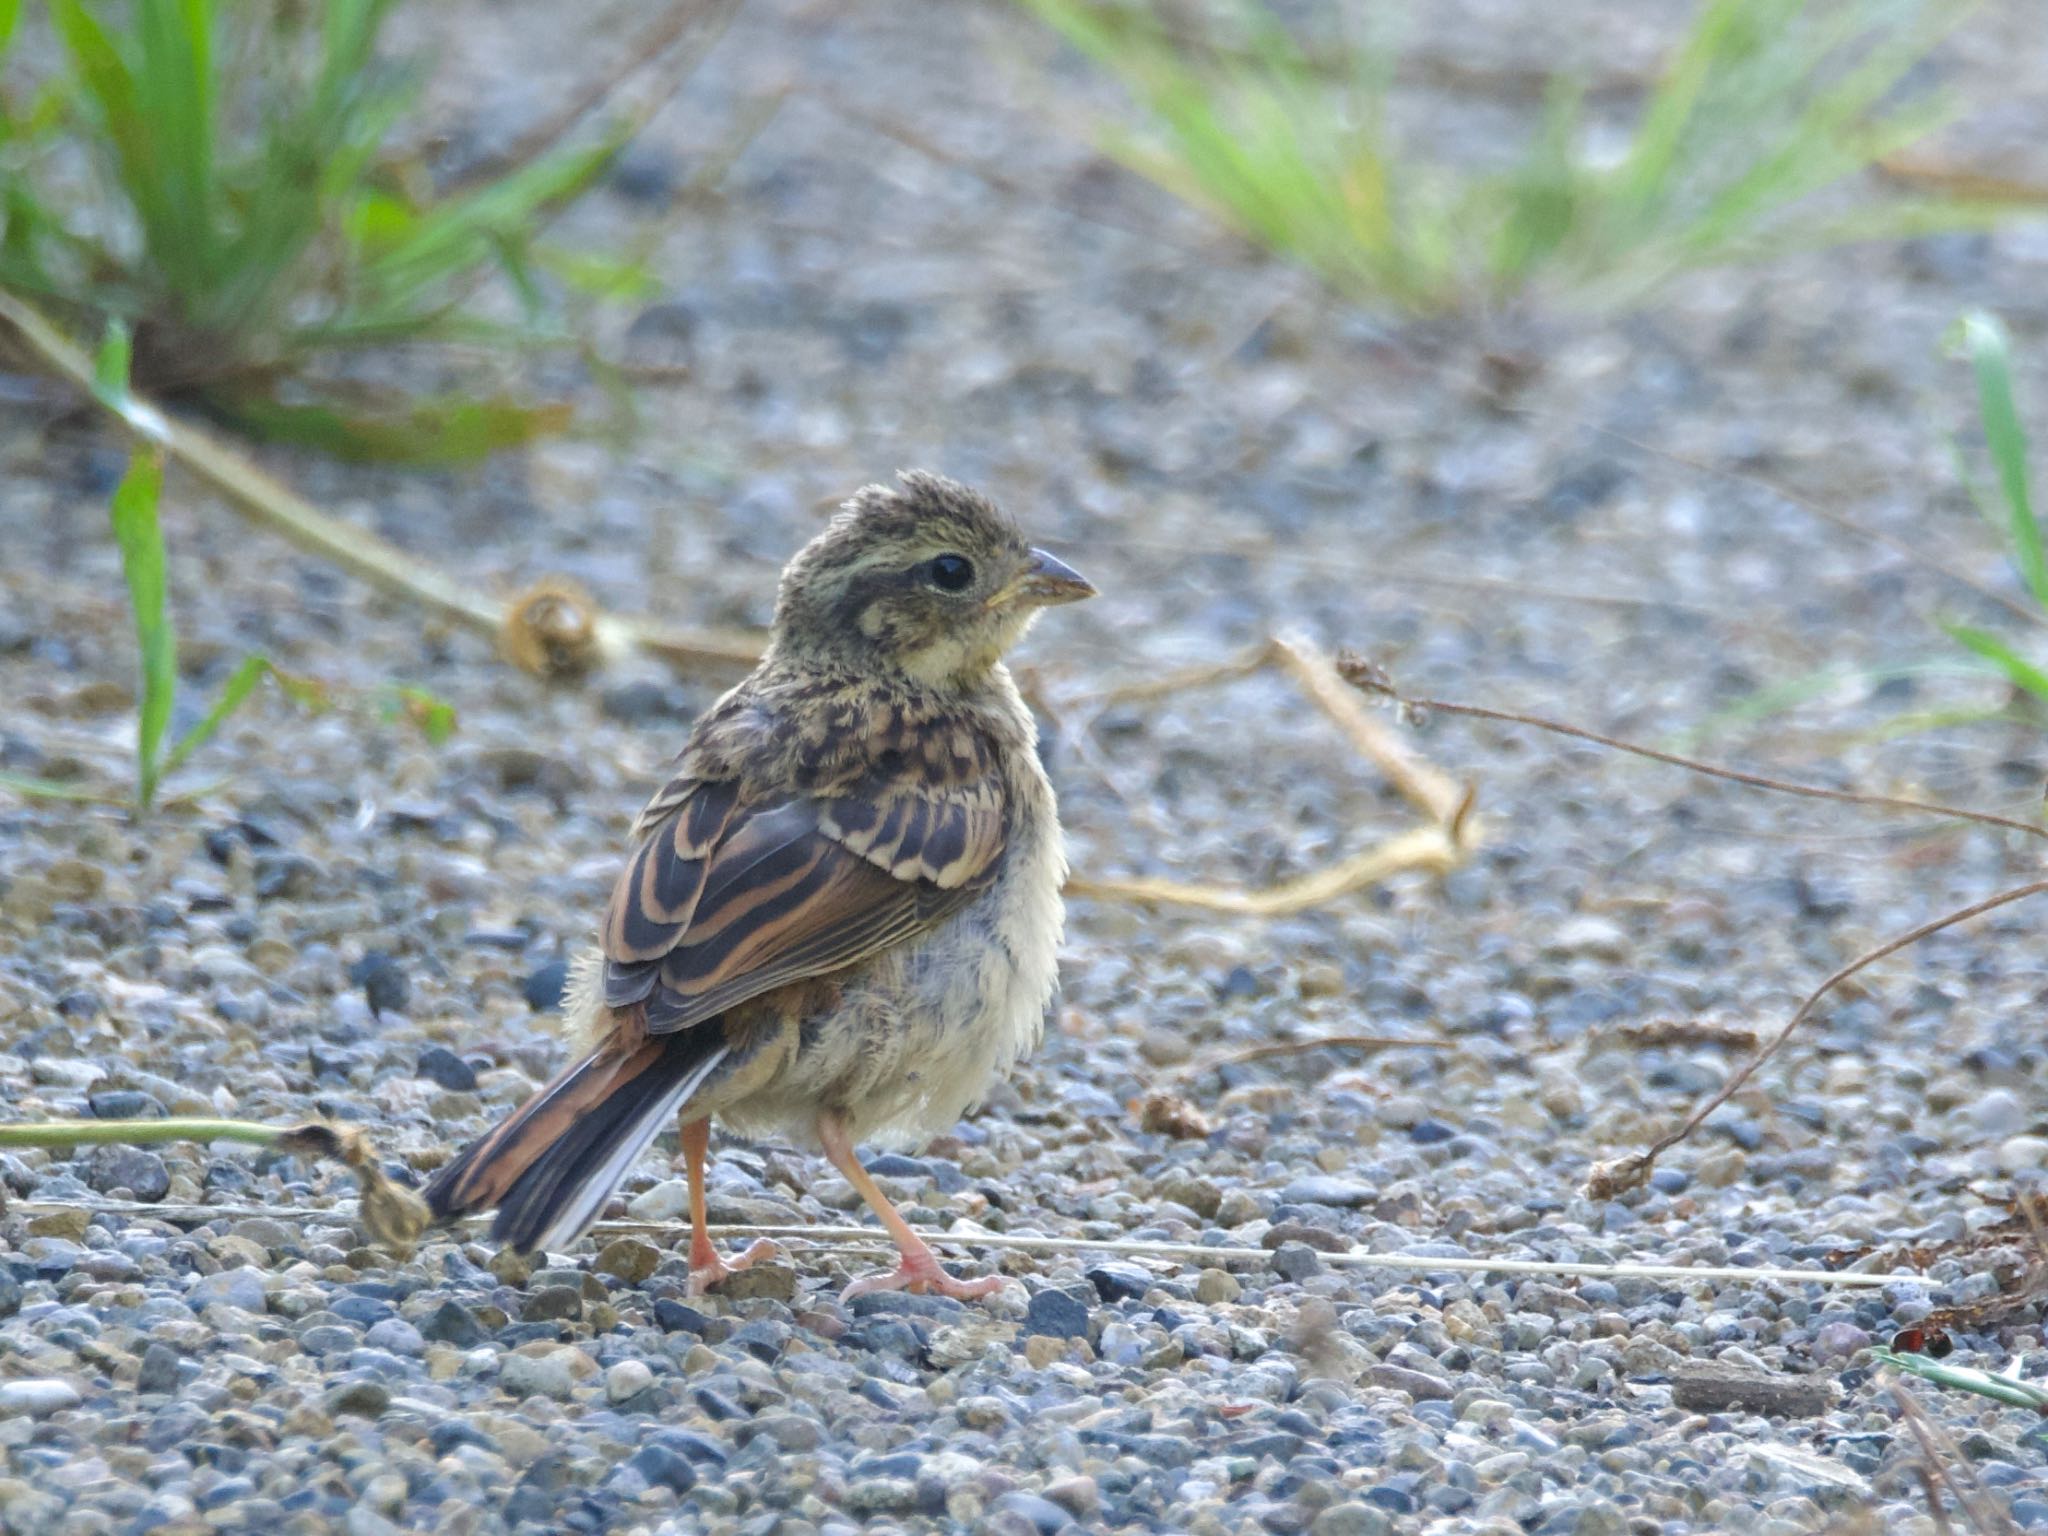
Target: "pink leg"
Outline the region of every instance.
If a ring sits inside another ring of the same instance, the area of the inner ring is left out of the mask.
[[[692,1230],[690,1257],[691,1272],[686,1293],[700,1296],[731,1274],[761,1260],[780,1256],[780,1250],[771,1240],[759,1239],[733,1260],[723,1259],[708,1237],[704,1191],[704,1170],[709,1137],[708,1118],[685,1123],[679,1132],[686,1163]]]
[[[943,1269],[929,1246],[908,1224],[858,1160],[845,1127],[837,1116],[827,1113],[819,1116],[818,1134],[829,1159],[875,1212],[898,1246],[902,1259],[894,1272],[865,1275],[848,1284],[842,1300],[869,1292],[904,1289],[916,1293],[934,1293],[964,1300],[981,1298],[1001,1289],[1003,1277],[991,1276],[975,1280],[958,1280]]]

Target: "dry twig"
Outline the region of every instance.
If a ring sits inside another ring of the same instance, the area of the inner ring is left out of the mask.
[[[381,1167],[373,1144],[361,1128],[316,1121],[285,1128],[243,1121],[197,1117],[169,1117],[160,1119],[21,1122],[0,1124],[0,1147],[69,1149],[98,1145],[150,1145],[176,1141],[231,1141],[270,1147],[280,1153],[342,1162],[356,1179],[360,1191],[359,1220],[369,1238],[402,1257],[410,1254],[429,1221],[428,1209],[416,1193],[392,1180]],[[156,1210],[159,1206],[115,1202],[109,1208]]]
[[[1911,798],[1860,793],[1798,783],[1711,764],[1521,712],[1403,695],[1382,667],[1352,652],[1339,655],[1337,666],[1344,679],[1360,691],[1387,698],[1411,715],[1420,716],[1432,711],[1531,727],[1752,787],[1809,798],[1947,817],[2048,839],[2048,828],[1987,812]],[[1815,988],[1777,1034],[1676,1128],[1640,1154],[1596,1164],[1587,1177],[1586,1192],[1594,1199],[1612,1198],[1645,1182],[1660,1154],[1688,1137],[1778,1052],[1809,1014],[1836,986],[1877,961],[1939,931],[2048,890],[2048,881],[2037,881],[2009,889],[1913,928],[1852,959]]]
[[[2019,1536],[2019,1528],[2000,1504],[1990,1495],[1972,1465],[1943,1427],[1934,1421],[1899,1380],[1886,1383],[1899,1405],[1900,1413],[1919,1444],[1928,1474],[1946,1488],[1979,1536]],[[1936,1503],[1930,1488],[1930,1505]]]
[[[1879,960],[1940,931],[2012,903],[2048,891],[2048,879],[2011,888],[1897,935],[1845,964],[1814,989],[1775,1036],[1673,1130],[1639,1153],[1595,1165],[1586,1179],[1586,1193],[1594,1199],[1610,1199],[1645,1182],[1660,1154],[1688,1137],[1786,1043],[1822,999],[1844,981]]]
[[[1066,891],[1073,896],[1151,904],[1171,904],[1245,916],[1285,916],[1324,904],[1409,869],[1446,873],[1462,864],[1480,843],[1482,830],[1473,809],[1474,789],[1456,784],[1359,706],[1339,668],[1299,636],[1278,635],[1232,659],[1117,686],[1088,699],[1093,711],[1078,730],[1085,734],[1102,710],[1115,704],[1142,702],[1246,677],[1270,668],[1285,672],[1306,696],[1429,822],[1308,874],[1261,889],[1183,882],[1154,877],[1071,878]]]

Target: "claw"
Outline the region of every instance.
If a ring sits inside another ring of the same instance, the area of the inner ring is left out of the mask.
[[[999,1291],[1006,1282],[1000,1275],[968,1280],[956,1278],[947,1272],[927,1253],[906,1255],[895,1271],[880,1271],[856,1278],[842,1292],[841,1301],[847,1301],[857,1296],[877,1292],[906,1290],[914,1294],[937,1294],[964,1301],[982,1298]]]
[[[694,1252],[686,1293],[691,1296],[701,1296],[714,1289],[733,1273],[746,1269],[756,1263],[782,1257],[782,1250],[774,1241],[763,1238],[755,1241],[743,1252],[729,1260],[722,1258],[711,1248],[708,1253]]]

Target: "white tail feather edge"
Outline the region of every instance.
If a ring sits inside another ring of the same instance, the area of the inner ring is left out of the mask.
[[[566,1249],[596,1220],[607,1200],[666,1124],[728,1053],[729,1047],[722,1045],[668,1095],[647,1109],[639,1122],[595,1177],[585,1182],[577,1198],[540,1237],[534,1247],[542,1251]]]

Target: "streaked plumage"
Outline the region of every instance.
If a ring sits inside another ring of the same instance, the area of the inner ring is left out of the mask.
[[[778,1134],[821,1145],[892,1227],[905,1258],[892,1283],[980,1293],[944,1274],[851,1158],[854,1141],[914,1142],[948,1126],[1036,1041],[1054,984],[1065,860],[1052,793],[1036,756],[1034,725],[1000,659],[1042,606],[1088,596],[1093,589],[1056,560],[1030,548],[984,497],[934,475],[905,474],[900,491],[867,487],[791,563],[783,578],[769,652],[757,670],[698,720],[673,777],[642,812],[592,958],[578,968],[570,1009],[588,1045],[584,1056],[435,1177],[427,1196],[440,1217],[497,1206],[494,1235],[520,1249],[563,1245],[582,1232],[672,1114],[680,1114],[694,1193],[701,1195],[702,1125],[712,1115],[744,1134]],[[703,1235],[701,1198],[694,1200],[693,1264],[708,1283],[726,1269]]]

